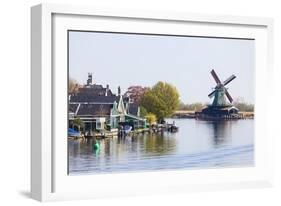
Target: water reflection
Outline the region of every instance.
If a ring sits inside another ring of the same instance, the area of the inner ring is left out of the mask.
[[[231,135],[230,135],[232,131],[232,125],[235,124],[236,121],[213,121],[209,123],[212,125],[213,131],[213,135],[214,147],[218,147],[227,143],[228,142]]]
[[[70,174],[76,174],[104,172],[118,172],[169,169],[175,169],[195,167],[203,167],[243,165],[249,165],[253,164],[253,158],[254,120],[224,121],[216,121],[212,122],[202,121],[197,121],[193,119],[177,119],[176,124],[179,128],[179,133],[171,133],[141,134],[129,137],[121,138],[111,138],[98,140],[68,140],[69,158],[69,168]],[[95,148],[95,141],[99,142],[99,149]]]
[[[145,138],[141,138],[141,140],[144,144],[144,152],[148,154],[154,154],[163,155],[173,151],[176,149],[175,139],[171,137],[167,134],[163,135],[165,134],[161,133],[159,134],[147,134]]]

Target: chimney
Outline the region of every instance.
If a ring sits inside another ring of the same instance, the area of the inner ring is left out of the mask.
[[[108,96],[109,86],[107,83],[106,87],[105,96]]]
[[[92,85],[92,73],[88,73],[87,86]]]
[[[118,96],[122,95],[121,94],[121,89],[119,85],[118,87]]]

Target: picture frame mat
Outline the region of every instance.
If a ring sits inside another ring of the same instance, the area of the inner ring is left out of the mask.
[[[39,9],[46,12],[47,17],[43,18],[47,21],[48,28],[42,25],[41,47],[42,57],[41,72],[42,82],[36,82],[41,85],[41,91],[45,91],[41,100],[43,113],[42,118],[41,133],[46,139],[41,138],[41,151],[42,157],[45,161],[41,162],[41,191],[32,193],[36,199],[45,200],[72,198],[81,198],[143,194],[148,194],[158,192],[166,192],[173,188],[178,192],[182,190],[186,191],[198,188],[202,189],[208,185],[212,188],[226,188],[231,185],[235,187],[241,186],[266,185],[270,184],[271,171],[269,158],[271,149],[270,140],[271,138],[264,140],[263,136],[268,136],[268,127],[255,127],[258,135],[255,146],[255,156],[257,160],[255,168],[238,168],[193,170],[115,174],[76,176],[68,176],[66,172],[67,166],[66,128],[67,102],[66,94],[67,88],[67,59],[67,44],[65,32],[71,29],[113,31],[132,32],[132,28],[128,29],[128,24],[134,24],[134,32],[165,33],[169,32],[164,28],[176,27],[174,34],[189,35],[195,31],[194,35],[199,35],[198,30],[184,31],[183,27],[187,25],[191,28],[202,26],[208,28],[208,33],[201,31],[201,35],[245,38],[255,38],[259,43],[256,52],[257,59],[256,87],[256,125],[262,125],[266,124],[267,112],[258,108],[267,108],[267,103],[263,102],[261,96],[265,82],[269,83],[271,77],[269,69],[271,64],[267,52],[270,45],[271,21],[267,19],[238,18],[223,18],[222,23],[218,23],[215,17],[189,15],[187,19],[179,15],[172,15],[167,25],[164,20],[154,14],[150,16],[145,13],[146,19],[138,16],[128,19],[128,13],[115,18],[116,13],[106,12],[101,15],[96,15],[95,10],[82,9],[67,7],[43,5]],[[158,29],[162,26],[162,30],[153,30],[154,26],[148,26],[147,20],[156,22]],[[225,29],[210,30],[210,26],[229,28],[228,35]],[[48,35],[44,36],[44,27],[46,31],[54,31],[53,36]],[[83,192],[77,192],[77,188],[83,188]],[[51,51],[51,56],[47,55],[47,51]],[[147,182],[153,182],[147,188]],[[111,23],[118,20],[118,24]],[[120,25],[124,26],[123,30],[119,27]],[[53,130],[48,129],[48,124]],[[44,63],[45,70],[43,70],[43,61]],[[36,177],[33,182],[40,178]],[[249,22],[255,23],[251,26]],[[60,115],[56,112],[60,110]],[[56,16],[60,18],[55,20]],[[201,22],[202,18],[206,20]],[[224,22],[227,19],[229,23]]]

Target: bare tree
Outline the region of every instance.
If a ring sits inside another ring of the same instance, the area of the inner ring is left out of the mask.
[[[74,79],[70,77],[69,80],[69,86],[68,91],[69,89],[69,94],[73,94],[73,93],[77,92],[78,88],[82,86],[80,85],[79,85],[77,81]]]
[[[130,86],[126,92],[125,95],[129,96],[132,102],[137,103],[137,104],[141,102],[140,101],[144,93],[147,89],[147,87],[137,86]]]

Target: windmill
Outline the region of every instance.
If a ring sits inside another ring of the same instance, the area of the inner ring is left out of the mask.
[[[229,93],[227,88],[226,87],[229,83],[235,79],[237,77],[234,75],[232,75],[224,81],[222,83],[214,70],[211,70],[211,74],[213,77],[216,83],[214,90],[208,95],[209,99],[214,97],[212,104],[207,106],[203,108],[201,112],[196,112],[196,118],[203,119],[209,119],[213,120],[213,119],[217,120],[224,119],[240,119],[241,115],[238,113],[239,111],[237,108],[232,105],[233,99]],[[229,102],[226,101],[228,100]]]
[[[212,105],[213,106],[219,107],[222,106],[227,106],[226,100],[225,96],[226,96],[230,103],[230,105],[233,101],[233,99],[229,93],[226,87],[224,87],[236,78],[236,76],[234,75],[232,75],[227,79],[223,82],[221,82],[216,73],[213,69],[211,72],[211,73],[217,85],[216,86],[214,89],[208,96],[210,98],[214,97],[214,99]]]

